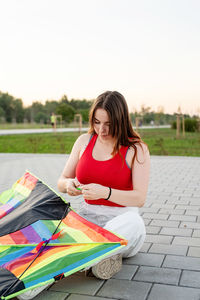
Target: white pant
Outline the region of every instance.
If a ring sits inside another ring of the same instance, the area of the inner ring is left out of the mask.
[[[143,244],[146,236],[146,232],[145,227],[143,220],[139,214],[137,207],[113,207],[101,205],[91,205],[84,202],[80,207],[79,214],[86,219],[112,232],[120,235],[128,240],[128,245],[123,248],[118,250],[115,254],[122,253],[122,257],[130,257],[135,255],[139,251]]]

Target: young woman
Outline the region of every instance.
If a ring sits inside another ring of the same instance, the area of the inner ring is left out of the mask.
[[[113,91],[108,91],[98,96],[91,109],[90,114],[90,128],[89,133],[81,135],[74,144],[71,154],[58,181],[58,187],[60,191],[75,196],[82,194],[85,201],[81,206],[79,211],[80,215],[92,222],[121,235],[128,240],[128,244],[121,253],[103,260],[92,268],[93,273],[97,278],[108,279],[121,269],[121,257],[130,257],[136,254],[141,247],[145,239],[145,227],[142,219],[138,212],[138,208],[144,205],[148,187],[150,163],[150,158],[148,148],[137,133],[133,129],[130,120],[127,104],[124,98],[119,92]],[[77,190],[78,186],[82,190]]]

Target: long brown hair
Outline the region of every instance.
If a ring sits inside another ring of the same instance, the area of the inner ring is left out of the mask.
[[[89,117],[90,126],[89,133],[95,134],[94,126],[94,122],[95,114],[96,110],[100,108],[105,110],[108,114],[109,119],[110,121],[110,125],[109,134],[114,138],[115,142],[113,151],[112,155],[119,153],[120,146],[126,146],[133,147],[135,151],[133,157],[132,166],[136,157],[137,159],[137,150],[136,143],[142,148],[141,143],[144,143],[137,132],[133,128],[131,123],[127,104],[125,99],[123,95],[116,91],[106,91],[97,97],[91,108],[90,112]]]

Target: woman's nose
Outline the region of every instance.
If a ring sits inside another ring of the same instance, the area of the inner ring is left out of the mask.
[[[100,132],[103,132],[105,130],[105,126],[103,125],[104,124],[100,125]]]

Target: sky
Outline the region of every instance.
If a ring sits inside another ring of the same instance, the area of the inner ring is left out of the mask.
[[[21,98],[26,107],[34,101],[58,100],[65,94],[70,99],[95,99],[98,95],[107,90],[116,90],[123,94],[127,101],[130,111],[140,110],[141,106],[149,107],[156,112],[162,106],[165,113],[177,112],[179,105],[183,113],[200,113],[200,0],[194,0],[34,0],[0,0],[0,92],[7,92],[17,98]]]

